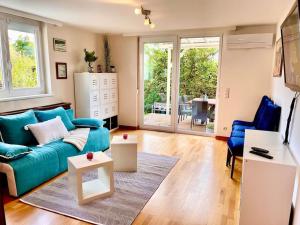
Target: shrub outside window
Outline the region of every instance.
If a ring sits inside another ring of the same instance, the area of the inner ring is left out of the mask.
[[[1,40],[0,51],[0,98],[6,98],[37,95],[45,93],[45,88],[43,66],[41,38],[41,22],[9,16],[5,14],[0,14],[0,36]]]

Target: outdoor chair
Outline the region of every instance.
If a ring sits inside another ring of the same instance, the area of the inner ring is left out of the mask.
[[[152,113],[156,113],[165,114],[166,112],[166,103],[156,102],[154,102],[152,106]]]
[[[199,119],[201,121],[201,125],[205,125],[207,124],[208,114],[208,101],[192,101],[192,111],[191,128],[192,128]]]
[[[186,94],[185,96],[181,96],[179,97],[178,114],[178,122],[184,120],[188,116],[192,114],[192,110],[190,105],[185,97],[187,97]]]

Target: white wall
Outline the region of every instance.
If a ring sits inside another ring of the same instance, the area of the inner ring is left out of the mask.
[[[138,125],[138,101],[137,94],[138,72],[138,37],[125,37],[118,35],[113,35],[109,37],[109,41],[111,49],[111,57],[112,65],[115,65],[118,74],[119,82],[119,124],[121,125],[137,127]]]
[[[229,136],[231,124],[234,119],[252,120],[256,111],[262,96],[271,94],[271,77],[273,49],[253,49],[229,50],[223,45],[220,81],[219,112],[217,135],[224,136]],[[119,77],[119,96],[120,100],[119,107],[119,121],[121,125],[134,126],[138,126],[138,98],[137,93],[138,71],[138,41],[137,37],[110,36],[109,40],[110,42],[112,57],[112,62],[116,67]],[[245,28],[239,28],[235,33],[239,34],[244,33],[275,32],[275,26],[250,26]],[[226,88],[231,88],[230,98],[226,99],[224,95]],[[223,130],[224,126],[229,129]]]
[[[274,99],[282,108],[280,127],[280,131],[284,137],[284,134],[286,127],[287,118],[289,113],[290,105],[295,93],[290,90],[289,88],[285,87],[284,82],[284,74],[279,78],[276,77],[272,79],[272,94]],[[300,137],[299,139],[300,133],[300,102],[298,101],[297,105],[296,105],[290,131],[290,149],[295,157],[298,163],[300,162]],[[300,189],[298,183],[300,179],[300,172],[298,172],[298,179],[296,182],[296,187],[295,196],[298,195],[295,207],[294,225],[300,225]],[[295,1],[296,0],[288,0],[287,7],[280,20],[277,26],[277,38],[276,40],[280,38],[280,26],[290,11]],[[285,73],[283,69],[282,74]]]
[[[84,56],[83,49],[86,48],[89,50],[96,50],[96,54],[101,58],[94,64],[96,65],[103,60],[102,53],[102,36],[88,31],[69,26],[58,27],[51,25],[47,25],[47,38],[49,49],[49,60],[52,90],[53,96],[51,97],[31,99],[5,102],[0,102],[0,111],[9,111],[19,109],[26,108],[60,102],[63,101],[72,103],[73,107],[75,107],[74,95],[73,74],[75,72],[80,72],[88,70],[83,58]],[[63,79],[57,80],[56,75],[55,62],[63,62],[67,63],[68,79],[64,80]],[[67,52],[55,52],[53,49],[53,37],[58,38],[65,39],[67,44]]]
[[[219,111],[217,121],[218,122],[217,131],[217,136],[230,136],[232,121],[236,119],[250,121],[252,121],[261,99],[263,95],[271,96],[271,77],[273,52],[273,48],[240,49],[227,49],[226,45],[224,41],[222,52],[221,71],[219,81],[220,90],[219,93]],[[275,26],[250,26],[248,27],[239,28],[234,32],[229,33],[231,34],[244,34],[257,33],[275,33]],[[230,98],[225,98],[225,93],[228,87],[230,90]],[[224,39],[225,40],[228,34],[224,34]]]

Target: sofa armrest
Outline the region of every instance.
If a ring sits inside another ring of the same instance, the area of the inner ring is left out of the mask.
[[[100,119],[92,118],[77,118],[73,120],[72,119],[72,123],[77,127],[94,128],[96,128],[103,127],[103,126],[106,122]]]

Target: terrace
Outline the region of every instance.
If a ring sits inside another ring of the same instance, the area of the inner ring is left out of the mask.
[[[205,133],[214,133],[215,121],[216,95],[219,49],[219,37],[209,37],[207,38],[181,38],[179,86],[178,95],[176,126],[177,130],[181,131]],[[145,45],[144,60],[145,64],[144,75],[144,125],[155,127],[172,127],[171,113],[174,112],[172,104],[173,74],[173,45],[169,43],[153,43]]]

